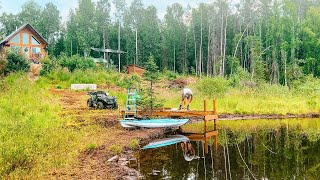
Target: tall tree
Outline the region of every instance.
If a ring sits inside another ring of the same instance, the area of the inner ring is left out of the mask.
[[[122,50],[121,49],[121,23],[123,23],[124,15],[124,14],[126,10],[126,4],[125,0],[113,0],[113,3],[116,9],[115,13],[116,21],[118,25],[118,51]],[[120,73],[121,69],[121,55],[119,52],[118,57],[118,70]]]
[[[94,3],[90,0],[79,0],[79,8],[77,9],[75,14],[76,20],[77,29],[76,30],[77,40],[79,44],[79,48],[83,53],[84,56],[88,56],[92,47],[98,45],[99,39],[95,18],[95,8]]]

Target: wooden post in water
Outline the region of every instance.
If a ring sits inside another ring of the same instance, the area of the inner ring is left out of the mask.
[[[205,112],[204,121],[204,135],[207,131],[207,119],[205,118],[206,116],[207,104],[205,99],[204,102],[204,114]]]
[[[213,109],[215,116],[217,114],[216,105],[216,99],[214,99],[213,102]]]
[[[214,99],[213,102],[213,110],[215,115],[217,115],[216,103],[216,99]],[[214,119],[214,131],[217,131],[217,119]]]

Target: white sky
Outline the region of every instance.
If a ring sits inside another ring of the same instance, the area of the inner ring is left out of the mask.
[[[185,7],[187,7],[188,3],[191,7],[195,7],[200,3],[204,2],[205,3],[213,2],[213,0],[142,0],[145,6],[152,5],[153,5],[157,8],[159,17],[161,20],[164,16],[166,11],[167,6],[177,2],[181,4]],[[43,7],[46,3],[51,2],[57,6],[59,10],[62,17],[63,21],[67,20],[70,8],[75,9],[78,5],[78,0],[33,0],[37,3]],[[16,14],[20,11],[23,4],[29,0],[0,0],[0,4],[2,8],[0,10],[1,15],[3,12]],[[134,0],[126,0],[128,5]],[[99,0],[93,0],[95,2]],[[112,0],[109,1],[112,2]]]

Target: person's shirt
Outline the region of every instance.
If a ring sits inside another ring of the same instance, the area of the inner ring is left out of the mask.
[[[193,95],[193,92],[190,90],[192,89],[186,88],[183,89],[183,94],[184,96],[188,94],[189,95]]]

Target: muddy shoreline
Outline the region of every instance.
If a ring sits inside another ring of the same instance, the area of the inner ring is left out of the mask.
[[[219,114],[219,120],[248,120],[267,119],[282,119],[301,118],[320,118],[320,113],[299,114],[289,114],[289,113],[284,115],[280,114],[253,114],[249,115],[235,114]]]

